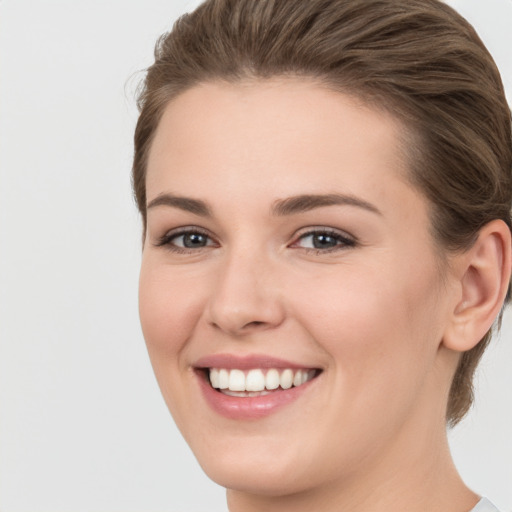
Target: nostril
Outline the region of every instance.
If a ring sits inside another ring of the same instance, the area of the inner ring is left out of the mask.
[[[244,329],[257,328],[261,326],[265,326],[266,324],[265,322],[261,321],[254,321],[247,323],[244,327]]]

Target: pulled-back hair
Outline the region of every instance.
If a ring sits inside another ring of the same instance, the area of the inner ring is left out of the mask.
[[[492,58],[470,24],[450,7],[436,0],[207,0],[194,11],[179,18],[171,31],[160,38],[155,49],[155,62],[148,70],[138,101],[140,116],[136,127],[133,184],[137,204],[146,226],[146,194],[145,181],[147,157],[157,127],[167,103],[181,93],[200,83],[222,80],[230,82],[286,76],[315,78],[333,90],[356,96],[376,108],[384,109],[402,121],[408,133],[409,180],[429,199],[433,237],[439,247],[447,251],[465,251],[475,242],[479,229],[492,220],[501,218],[511,229],[512,181],[512,150],[511,117],[498,70]],[[473,400],[472,380],[477,365],[491,337],[492,328],[474,348],[462,354],[451,387],[447,410],[447,422],[453,426],[466,414]],[[510,285],[505,302],[510,301]]]

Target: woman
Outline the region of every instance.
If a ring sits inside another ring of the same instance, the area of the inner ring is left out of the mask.
[[[140,315],[151,361],[164,398],[177,424],[208,476],[227,488],[229,511],[484,511],[497,509],[466,487],[452,464],[445,429],[461,420],[472,403],[472,376],[510,293],[511,255],[512,147],[510,114],[497,68],[470,24],[438,0],[209,0],[175,25],[159,42],[140,97],[141,111],[136,131],[133,183],[144,226],[144,245],[140,284]]]

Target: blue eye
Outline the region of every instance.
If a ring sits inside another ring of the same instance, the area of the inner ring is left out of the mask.
[[[336,231],[328,230],[315,230],[301,235],[297,242],[293,245],[309,250],[314,250],[318,252],[328,252],[333,250],[342,249],[355,246],[357,242],[353,239]]]
[[[183,234],[178,236],[174,238],[173,243],[181,247],[189,248],[193,248],[204,247],[208,245],[208,237],[200,233],[189,233]]]
[[[188,229],[175,232],[166,233],[162,238],[160,238],[156,244],[158,246],[167,246],[171,251],[180,252],[190,251],[216,245],[215,243],[207,234],[197,230]]]

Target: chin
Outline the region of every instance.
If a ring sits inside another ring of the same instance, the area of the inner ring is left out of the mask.
[[[325,454],[315,460],[315,453],[322,451],[315,448],[316,443],[312,439],[305,443],[306,438],[302,435],[302,442],[289,436],[288,441],[282,436],[249,436],[228,440],[228,436],[216,438],[206,438],[200,444],[190,443],[196,457],[203,470],[210,479],[225,488],[256,495],[274,497],[294,494],[306,491],[315,487],[321,487],[323,481],[332,479],[334,473],[340,473],[339,464],[334,465],[326,459]]]
[[[293,494],[303,491],[307,488],[306,480],[295,467],[289,470],[274,464],[275,460],[271,458],[263,462],[257,461],[241,461],[234,463],[223,461],[219,463],[200,463],[203,469],[209,478],[218,484],[228,489],[256,495],[273,497]],[[308,483],[311,485],[311,478]]]

